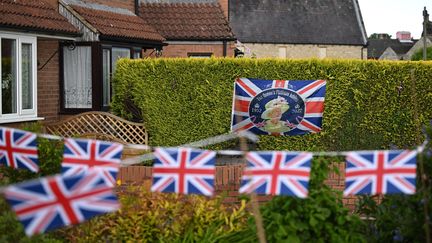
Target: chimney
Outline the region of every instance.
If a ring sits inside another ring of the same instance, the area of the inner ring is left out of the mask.
[[[412,42],[411,35],[412,34],[408,31],[398,31],[396,34],[396,38],[401,42]]]

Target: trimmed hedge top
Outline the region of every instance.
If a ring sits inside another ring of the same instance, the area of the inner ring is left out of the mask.
[[[121,60],[117,65],[114,83],[114,94],[112,108],[115,113],[126,118],[131,118],[135,107],[139,110],[150,136],[150,146],[174,146],[230,132],[230,127],[234,79],[241,77],[265,79],[306,80],[322,79],[327,80],[327,89],[323,119],[323,129],[321,133],[292,137],[261,136],[257,149],[264,150],[289,150],[296,151],[383,149],[388,148],[392,144],[400,148],[407,148],[417,144],[421,135],[419,125],[432,118],[432,62],[387,62],[343,60],[305,60],[213,58],[209,59],[169,59]],[[212,147],[217,149],[232,146],[233,142]]]

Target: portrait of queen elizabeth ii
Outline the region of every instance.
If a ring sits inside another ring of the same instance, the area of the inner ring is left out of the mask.
[[[264,120],[265,124],[261,129],[271,133],[280,133],[289,131],[292,129],[288,126],[286,126],[286,122],[281,120],[283,114],[289,110],[289,105],[285,98],[279,95],[276,99],[271,100],[265,104],[265,111],[261,114],[261,118]]]

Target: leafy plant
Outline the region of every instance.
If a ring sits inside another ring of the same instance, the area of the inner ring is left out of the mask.
[[[418,164],[416,184],[417,192],[413,195],[387,195],[383,198],[381,203],[369,196],[363,196],[358,203],[356,213],[367,218],[368,227],[366,227],[365,235],[368,236],[368,242],[426,242],[426,235],[425,228],[429,226],[429,233],[432,238],[431,218],[432,202],[430,198],[431,194],[432,176],[432,146],[429,141],[424,153],[418,155],[417,160]],[[423,163],[424,175],[424,180],[420,175],[421,167],[420,163]],[[430,127],[427,130],[428,137],[432,137],[432,131]],[[429,215],[425,216],[425,208],[427,209]],[[425,222],[425,217],[429,220],[427,225]]]
[[[267,242],[365,242],[365,236],[362,234],[364,225],[358,216],[354,215],[350,215],[347,208],[343,207],[341,193],[333,190],[324,183],[329,167],[325,159],[315,159],[312,164],[312,176],[310,181],[308,198],[304,199],[278,196],[262,206],[261,211]],[[257,242],[255,220],[251,216],[247,229],[228,235],[225,239],[232,242]]]
[[[221,203],[221,198],[208,199],[201,196],[186,196],[171,194],[153,194],[145,191],[140,187],[130,187],[119,193],[119,198],[123,208],[117,213],[99,217],[83,224],[64,230],[58,234],[63,238],[75,242],[130,242],[138,240],[146,242],[216,242],[226,234],[239,231],[245,227],[245,223],[249,214],[245,209],[245,202],[243,201],[241,205],[228,208]]]
[[[416,61],[423,60],[423,48],[421,48],[415,52],[414,53],[411,57],[412,62],[413,61]],[[426,60],[432,60],[432,47],[427,47],[426,52]]]
[[[0,175],[2,175],[0,182],[0,184],[8,184],[15,183],[30,179],[48,175],[56,174],[60,172],[61,163],[63,154],[63,142],[59,140],[51,140],[44,138],[37,137],[38,147],[38,156],[40,163],[40,170],[37,174],[24,169],[19,169],[19,170],[4,166],[0,166]],[[25,125],[22,129],[28,131],[32,132],[41,133],[42,129],[42,124],[38,123],[30,123]]]

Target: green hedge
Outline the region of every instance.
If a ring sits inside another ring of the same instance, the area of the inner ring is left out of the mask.
[[[115,95],[113,99],[112,108],[115,113],[125,117],[141,116],[149,132],[151,145],[164,146],[174,146],[225,133],[230,131],[231,110],[234,79],[240,77],[271,79],[304,80],[323,79],[327,80],[327,89],[322,133],[303,136],[283,137],[261,136],[257,149],[276,150],[340,150],[388,148],[391,144],[402,148],[415,145],[420,134],[415,117],[415,100],[416,96],[420,124],[432,118],[432,62],[389,62],[342,60],[291,60],[269,59],[213,59],[204,60],[188,59],[163,59],[123,60],[118,63],[114,83]],[[216,148],[230,146],[233,144],[224,144]],[[413,85],[415,79],[415,91]]]

